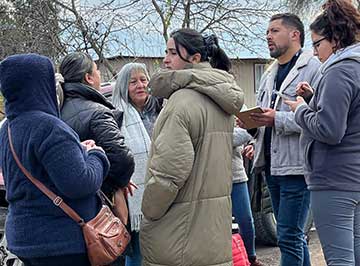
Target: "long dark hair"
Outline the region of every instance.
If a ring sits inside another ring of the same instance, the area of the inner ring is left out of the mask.
[[[182,28],[171,33],[170,37],[174,39],[176,50],[181,59],[187,62],[190,62],[181,55],[179,46],[182,46],[187,52],[189,56],[199,53],[201,56],[201,62],[210,61],[211,66],[215,68],[223,70],[229,72],[231,67],[231,63],[229,58],[226,54],[223,49],[219,48],[218,39],[214,34],[202,36],[200,33],[195,30],[186,28]]]
[[[312,22],[310,26],[310,30],[317,34],[325,37],[330,42],[334,40],[336,44],[334,51],[351,45],[356,43],[360,41],[360,14],[358,10],[349,1],[345,0],[328,0],[323,6],[323,12]]]

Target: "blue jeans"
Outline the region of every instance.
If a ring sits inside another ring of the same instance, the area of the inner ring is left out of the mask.
[[[311,206],[315,223],[326,261],[329,266],[356,266],[360,265],[360,192],[340,191],[311,191]]]
[[[256,256],[255,247],[255,235],[254,222],[251,210],[251,206],[247,184],[247,182],[243,182],[241,183],[233,183],[231,195],[232,203],[232,212],[238,225],[240,230],[240,234],[243,240],[248,256],[252,257]]]
[[[142,256],[140,252],[140,245],[139,236],[139,232],[132,232],[131,235],[131,242],[132,252],[131,256],[126,256],[125,262],[125,266],[141,266],[142,260]]]
[[[267,175],[266,179],[271,198],[274,213],[277,223],[277,233],[278,243],[281,253],[281,266],[311,266],[308,248],[305,238],[304,229],[309,210],[310,194],[308,190],[303,176],[298,175],[284,176],[275,176]]]

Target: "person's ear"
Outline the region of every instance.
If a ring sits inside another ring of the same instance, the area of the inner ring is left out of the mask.
[[[333,40],[329,43],[331,44],[333,53],[335,53],[338,49],[339,45],[339,41]]]
[[[84,77],[84,79],[85,83],[91,86],[95,83],[94,82],[92,75],[88,73],[86,73]]]
[[[193,56],[192,54],[191,63],[200,63],[201,61],[201,54],[199,53],[195,53]]]
[[[300,32],[298,30],[295,30],[291,31],[291,38],[295,40],[298,40],[300,43]]]

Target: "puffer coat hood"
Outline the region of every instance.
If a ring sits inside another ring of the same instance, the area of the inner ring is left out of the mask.
[[[241,108],[244,100],[244,96],[242,90],[238,86],[232,75],[227,73],[224,71],[212,68],[209,63],[206,62],[202,63],[189,65],[187,69],[174,71],[172,70],[162,70],[153,75],[148,86],[151,88],[152,95],[160,97],[168,98],[176,91],[183,88],[192,89],[208,96],[226,112],[229,114],[236,114]]]
[[[32,111],[40,111],[59,117],[59,112],[57,102],[55,87],[55,83],[54,68],[52,63],[49,58],[35,54],[22,54],[11,56],[2,61],[0,65],[0,88],[1,92],[6,99],[5,111],[8,119],[11,120],[18,116],[21,113]]]

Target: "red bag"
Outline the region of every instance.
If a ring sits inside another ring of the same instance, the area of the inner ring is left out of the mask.
[[[238,234],[233,234],[232,237],[232,248],[233,262],[233,266],[248,266],[250,265],[245,247],[242,239],[240,235]]]

